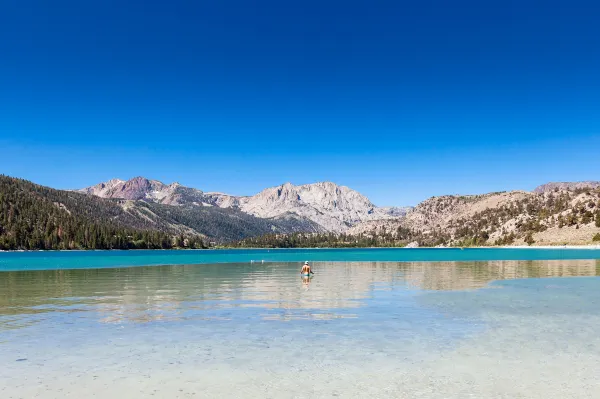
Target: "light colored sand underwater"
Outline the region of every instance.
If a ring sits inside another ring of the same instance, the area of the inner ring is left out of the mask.
[[[366,398],[600,398],[600,333],[600,285],[596,261],[572,261],[565,263],[488,263],[481,265],[434,264],[400,265],[389,263],[349,264],[320,264],[316,268],[319,274],[307,284],[295,274],[292,265],[271,269],[269,281],[235,268],[228,271],[171,268],[122,269],[97,275],[62,275],[61,291],[50,291],[58,282],[43,278],[45,288],[27,293],[22,285],[15,286],[22,295],[11,313],[2,312],[0,322],[0,398],[231,398]],[[521,276],[546,267],[561,275],[584,275],[589,277],[510,280],[481,284],[492,275]],[[11,275],[16,281],[31,282],[30,277]]]

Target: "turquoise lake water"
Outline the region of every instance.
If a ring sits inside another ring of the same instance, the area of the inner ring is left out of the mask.
[[[409,250],[355,250],[56,252],[0,253],[0,373],[0,398],[152,398],[329,398],[333,397],[436,398],[600,398],[600,333],[600,251],[555,249]],[[302,278],[298,273],[303,260],[311,260],[316,273],[313,278]]]
[[[469,248],[465,249],[455,248],[423,248],[415,249],[393,248],[369,248],[367,249],[294,249],[220,250],[169,250],[161,251],[153,250],[119,251],[8,252],[0,253],[0,271],[21,270],[69,269],[90,268],[121,267],[157,265],[198,264],[247,262],[263,262],[342,261],[458,261],[525,260],[587,259],[600,259],[600,249],[571,249],[559,248],[553,249]]]

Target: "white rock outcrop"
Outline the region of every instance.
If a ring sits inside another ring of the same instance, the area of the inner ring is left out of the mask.
[[[393,217],[381,208],[377,207],[366,197],[352,189],[329,182],[316,183],[296,186],[289,183],[266,189],[256,195],[248,197],[236,197],[235,200],[226,195],[216,200],[216,204],[221,207],[236,206],[241,210],[252,215],[264,218],[276,217],[288,213],[293,213],[311,220],[319,224],[327,231],[342,232],[356,224],[368,220],[385,219]]]
[[[323,231],[342,232],[359,223],[369,221],[395,219],[407,212],[407,208],[378,208],[368,198],[354,190],[331,182],[323,182],[296,186],[290,183],[268,188],[253,196],[237,196],[213,192],[205,193],[200,190],[182,186],[177,183],[167,185],[159,181],[138,177],[127,181],[114,179],[79,191],[105,198],[120,198],[134,200],[143,200],[171,205],[182,205],[215,206],[222,208],[234,208],[261,218],[289,217],[290,213],[314,222],[321,226]]]

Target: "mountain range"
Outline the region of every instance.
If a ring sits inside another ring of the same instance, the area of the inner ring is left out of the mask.
[[[284,184],[266,189],[252,196],[240,196],[199,190],[176,183],[167,184],[142,177],[126,180],[114,179],[82,189],[65,191],[45,187],[23,180],[0,175],[0,249],[57,249],[202,247],[218,244],[252,246],[448,246],[539,244],[587,244],[600,239],[600,181],[546,183],[531,191],[514,191],[472,195],[448,195],[429,198],[414,207],[377,207],[367,197],[347,187],[328,182],[300,185]]]
[[[365,196],[352,189],[329,182],[322,182],[297,186],[287,183],[266,189],[253,196],[240,196],[211,192],[204,192],[198,189],[183,186],[178,183],[165,184],[159,181],[140,177],[136,177],[127,181],[116,179],[78,190],[80,192],[104,198],[135,200],[167,205],[202,207],[212,207],[230,209],[260,218],[276,220],[293,218],[311,224],[315,230],[322,232],[343,232],[360,222],[395,218],[403,215],[411,208],[389,207],[381,208],[376,206]]]
[[[187,207],[216,208],[226,209],[273,222],[284,220],[295,222],[285,227],[268,231],[274,234],[301,232],[343,234],[353,236],[380,236],[393,237],[394,245],[488,245],[538,243],[543,244],[571,243],[576,244],[588,243],[599,233],[596,219],[600,218],[600,181],[570,182],[552,182],[538,186],[532,192],[513,191],[473,195],[448,195],[430,198],[413,207],[377,207],[365,196],[352,189],[329,182],[323,182],[296,186],[289,183],[266,189],[253,196],[240,196],[202,191],[175,183],[169,184],[138,177],[127,181],[113,180],[80,191],[105,198],[120,198]],[[257,236],[248,234],[245,238]]]

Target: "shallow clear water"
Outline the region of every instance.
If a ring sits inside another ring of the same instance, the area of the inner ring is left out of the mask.
[[[600,385],[596,375],[600,365],[600,260],[555,260],[495,261],[478,262],[314,262],[315,276],[309,280],[299,277],[299,262],[246,263],[61,270],[24,270],[0,272],[0,398],[13,398],[220,397],[264,398],[365,397],[416,398],[600,398]]]

